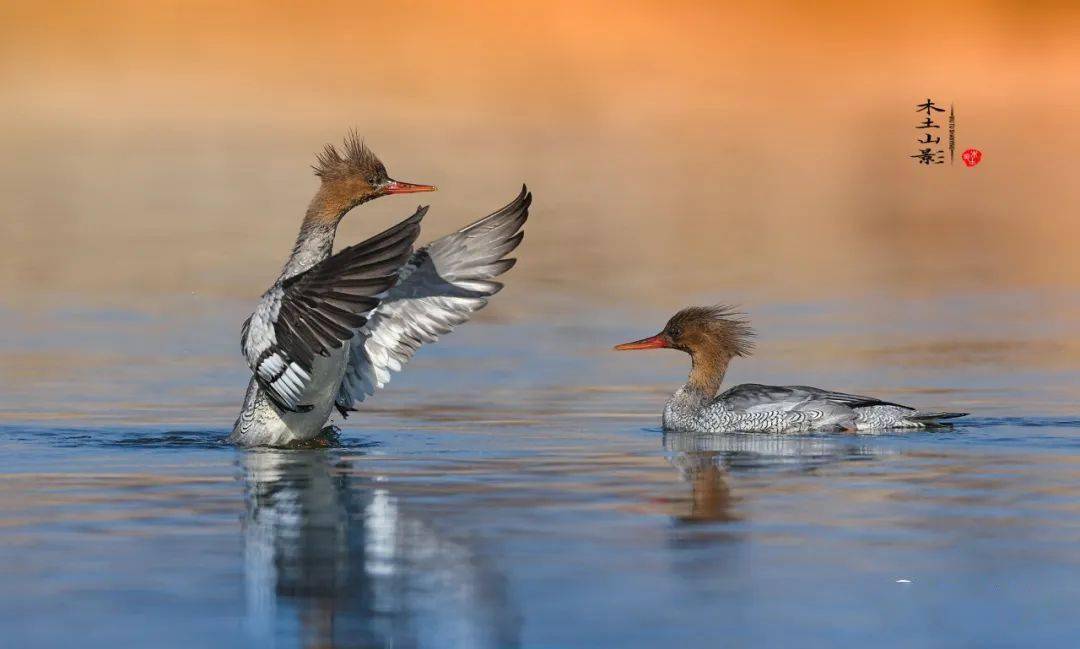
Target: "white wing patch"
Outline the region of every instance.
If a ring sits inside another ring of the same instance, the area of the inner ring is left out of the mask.
[[[505,258],[522,240],[521,228],[528,216],[531,195],[524,186],[519,196],[504,208],[457,232],[442,238],[417,252],[399,272],[397,285],[390,289],[353,340],[350,359],[337,399],[339,409],[350,409],[390,381],[391,373],[401,371],[421,345],[436,341],[486,305],[489,297],[501,290],[502,284],[491,280],[513,266],[516,260]]]
[[[268,355],[258,366],[256,370],[261,379],[278,393],[287,398],[290,403],[299,403],[303,392],[312,376],[298,364],[292,361],[287,364],[279,353],[274,352]]]

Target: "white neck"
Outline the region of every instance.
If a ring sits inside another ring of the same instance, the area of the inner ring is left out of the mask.
[[[330,223],[323,222],[311,223],[305,221],[298,235],[292,252],[281,273],[280,279],[286,279],[306,271],[331,255],[338,221]]]

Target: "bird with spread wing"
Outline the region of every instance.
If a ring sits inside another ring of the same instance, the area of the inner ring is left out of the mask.
[[[327,145],[314,168],[321,181],[304,219],[294,248],[278,280],[265,292],[255,310],[242,327],[241,348],[253,375],[229,441],[243,446],[287,446],[309,442],[319,436],[335,408],[344,416],[389,381],[391,372],[400,371],[422,344],[433,342],[467,320],[503,287],[495,278],[509,270],[516,260],[507,256],[520,244],[532,197],[525,186],[507,206],[459,230],[418,249],[413,247],[428,207],[422,207],[405,220],[363,242],[331,254],[338,223],[351,209],[372,199],[391,194],[434,191],[435,187],[391,180],[383,164],[356,136],[349,136],[342,151]]]

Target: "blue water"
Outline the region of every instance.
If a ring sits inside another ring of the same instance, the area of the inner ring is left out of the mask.
[[[854,301],[830,304],[828,311],[782,302],[756,306],[761,353],[733,368],[733,380],[809,383],[974,413],[952,429],[875,435],[664,435],[657,426],[662,401],[687,370],[680,356],[609,354],[610,344],[653,333],[667,314],[656,311],[519,315],[475,323],[420,354],[407,371],[344,425],[340,448],[313,451],[240,451],[223,444],[246,380],[234,339],[244,304],[183,302],[138,311],[89,308],[0,313],[11,335],[0,344],[4,362],[0,454],[1,645],[16,647],[659,647],[1074,647],[1080,644],[1080,423],[1076,356],[1065,321],[985,318],[1004,309],[1001,296],[867,310]],[[947,307],[954,319],[925,317]]]

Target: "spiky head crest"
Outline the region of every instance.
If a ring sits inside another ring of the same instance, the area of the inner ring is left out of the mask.
[[[755,334],[744,315],[728,305],[713,305],[684,308],[671,317],[661,334],[669,340],[672,347],[693,353],[700,351],[718,353],[729,357],[740,356],[748,356],[753,352],[754,344],[752,339]]]
[[[367,146],[355,131],[350,131],[345,138],[341,153],[331,144],[327,144],[322,152],[317,155],[317,161],[313,168],[316,174],[325,181],[335,181],[356,179],[361,180],[374,187],[386,181],[388,177],[385,166]]]

